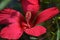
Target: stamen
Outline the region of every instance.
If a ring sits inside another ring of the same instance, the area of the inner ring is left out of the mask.
[[[30,28],[31,28],[29,22],[31,18],[31,12],[29,11],[28,10],[25,17],[26,17],[27,26]]]
[[[31,12],[29,11],[27,11],[26,16],[26,21],[29,21],[31,18]]]

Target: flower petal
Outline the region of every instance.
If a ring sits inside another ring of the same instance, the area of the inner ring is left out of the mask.
[[[38,0],[22,0],[22,7],[25,12],[30,11],[31,11],[35,12],[39,10],[39,7]],[[33,4],[30,3],[31,1],[32,3]],[[34,3],[35,3],[35,4],[34,5]]]
[[[1,30],[1,34],[0,32],[1,38],[12,39],[19,39],[23,33],[23,30],[21,29],[19,24],[17,23],[12,23],[14,24],[9,24],[11,25],[7,26]]]
[[[0,11],[0,21],[7,19],[10,20],[10,22],[13,22],[15,20],[17,21],[19,20],[21,24],[21,21],[26,21],[24,20],[24,16],[21,13],[15,10],[9,8],[6,8],[6,9]],[[20,20],[19,19],[20,19]]]
[[[0,21],[4,19],[11,18],[16,18],[21,17],[19,18],[23,19],[23,15],[19,12],[15,10],[8,8],[5,9],[0,11]]]
[[[21,25],[18,23],[24,20],[21,19],[25,18],[21,15],[21,13],[15,10],[11,9],[7,8],[9,9],[6,9],[2,10],[0,14],[1,15],[0,18],[2,15],[2,19],[1,17],[2,20],[0,20],[0,21],[5,20],[4,19],[8,20],[8,22],[12,24],[9,25],[4,27],[2,30],[0,29],[1,30],[0,34],[2,38],[11,39],[18,39],[20,36],[21,38],[21,36],[23,32],[22,28],[21,30]],[[6,16],[7,16],[7,17],[6,18]],[[4,22],[3,21],[3,23],[4,23]]]
[[[22,0],[22,7],[25,13],[27,13],[29,10],[32,14],[31,21],[33,20],[36,15],[37,11],[38,13],[39,7],[38,0]]]
[[[23,30],[29,35],[36,36],[40,36],[45,33],[46,33],[46,28],[42,26],[35,26],[35,27],[28,29]]]
[[[59,13],[59,10],[55,7],[51,7],[53,8],[49,8],[41,12],[38,16],[36,20],[36,24],[42,23],[43,22],[53,17]]]

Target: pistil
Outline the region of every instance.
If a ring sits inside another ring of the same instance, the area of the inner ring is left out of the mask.
[[[27,27],[30,28],[32,27],[30,25],[29,22],[31,18],[31,12],[29,11],[28,10],[25,16],[26,17]]]

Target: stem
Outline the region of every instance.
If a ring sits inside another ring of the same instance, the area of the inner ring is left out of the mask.
[[[0,4],[0,10],[4,9],[6,6],[11,0],[3,0]]]
[[[59,40],[59,30],[60,32],[58,20],[57,18],[56,22],[58,31],[57,29],[57,39],[55,40]]]

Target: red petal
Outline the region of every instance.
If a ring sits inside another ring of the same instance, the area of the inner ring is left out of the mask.
[[[1,30],[1,34],[0,34],[2,38],[7,38],[7,39],[17,39],[22,36],[21,36],[23,32],[20,27],[21,27],[20,24],[18,22],[20,22],[21,23],[21,21],[23,21],[23,18],[25,18],[22,16],[21,13],[15,10],[12,9],[6,9],[1,11],[0,15],[2,15],[0,16],[1,19],[3,19],[3,20],[5,19],[8,20],[8,22],[10,22],[11,24],[7,26]],[[2,18],[1,17],[2,16]],[[6,16],[7,16],[7,17]],[[5,17],[6,17],[6,18]],[[20,20],[19,20],[20,19]],[[1,20],[0,20],[1,21]]]
[[[5,9],[1,11],[0,12],[0,21],[5,19],[9,19],[10,20],[13,22],[14,20],[13,21],[11,20],[14,19],[17,21],[19,20],[20,22],[25,20],[24,19],[23,15],[19,12],[15,10],[9,8]],[[20,20],[18,19],[20,18]]]
[[[42,26],[36,26],[30,29],[26,29],[25,32],[29,35],[36,36],[40,36],[45,33],[46,33],[46,28],[45,28]]]
[[[1,34],[0,34],[2,38],[11,39],[19,39],[21,36],[23,32],[23,30],[21,29],[19,24],[18,23],[14,23],[12,24],[11,24],[8,26],[2,29]]]
[[[9,18],[15,18],[19,17],[23,18],[22,14],[19,12],[15,10],[8,8],[6,9],[5,9],[1,11],[0,12],[0,19]]]
[[[25,12],[30,11],[34,11],[34,12],[40,9],[39,8],[38,0],[22,0],[22,5],[23,9]],[[35,3],[35,4],[34,5],[34,3]]]
[[[55,7],[51,7],[53,8],[49,8],[41,12],[38,16],[36,20],[36,24],[42,23],[43,22],[53,17],[59,13],[59,10]]]
[[[30,11],[32,13],[32,17],[31,22],[33,20],[36,15],[37,11],[38,13],[39,7],[38,0],[22,0],[22,7],[25,13],[28,11]]]

